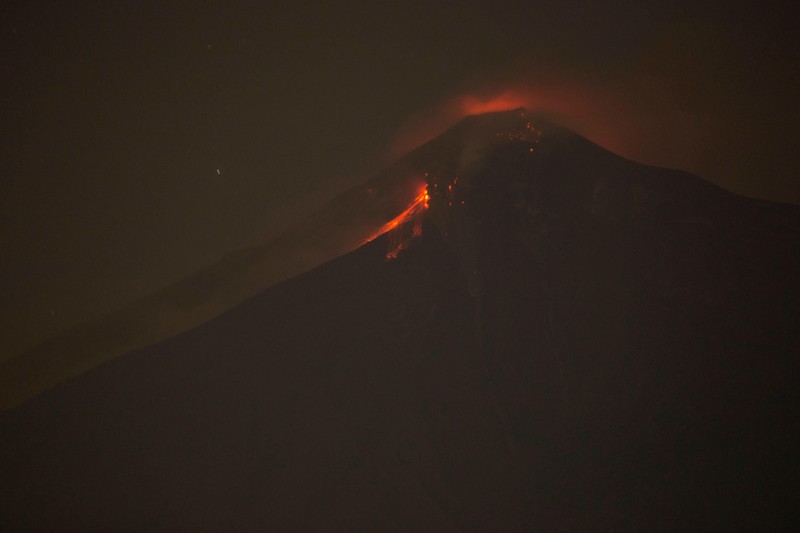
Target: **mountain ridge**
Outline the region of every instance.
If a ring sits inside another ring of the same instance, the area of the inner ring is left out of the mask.
[[[441,135],[415,149],[374,178],[342,193],[324,208],[316,212],[281,236],[263,245],[232,252],[213,265],[107,316],[75,327],[0,365],[0,410],[10,408],[41,391],[80,374],[103,362],[137,348],[149,345],[201,324],[271,285],[315,267],[362,244],[367,236],[404,209],[410,203],[429,171],[464,174],[470,166],[477,166],[496,143],[519,142],[532,123],[541,124],[546,132],[545,145],[537,150],[546,152],[560,145],[562,154],[545,154],[544,159],[570,159],[571,145],[576,145],[584,159],[589,155],[597,160],[611,154],[588,140],[551,123],[545,115],[520,109],[468,116]],[[678,181],[683,183],[684,204],[718,192],[734,204],[738,196],[690,174],[677,171],[670,175],[669,183],[650,178],[650,167],[641,165],[636,168],[639,173],[638,194],[627,190],[625,195],[641,205],[654,190],[667,199]],[[592,190],[594,208],[618,216],[629,211],[630,204],[620,203],[621,194],[606,190],[614,183],[600,183]],[[758,204],[769,210],[797,211],[793,206],[749,199],[742,206]],[[624,169],[630,164],[614,156],[603,161]],[[586,191],[564,191],[576,197],[586,195]],[[571,169],[567,173],[587,174],[588,169]],[[604,196],[618,199],[616,204],[604,203]],[[433,168],[425,161],[436,161],[441,168]]]
[[[579,137],[541,125],[516,111],[466,121],[441,143],[429,143],[397,168],[397,176],[412,175],[411,200],[422,178],[430,197],[419,234],[397,255],[387,259],[395,240],[390,232],[305,273],[280,282],[197,327],[109,361],[0,415],[0,522],[27,531],[74,528],[103,530],[423,529],[448,530],[778,528],[797,522],[797,469],[793,460],[800,432],[797,385],[800,345],[800,259],[794,246],[800,227],[800,209],[738,197],[685,173],[626,162]],[[517,123],[511,138],[498,136],[497,124]]]

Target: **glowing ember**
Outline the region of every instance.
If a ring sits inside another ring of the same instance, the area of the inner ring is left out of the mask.
[[[423,190],[417,195],[411,205],[396,217],[385,224],[369,238],[364,242],[370,242],[380,236],[388,233],[388,250],[386,256],[387,259],[393,259],[397,257],[401,251],[407,247],[412,239],[422,235],[422,215],[428,207],[430,198],[426,185]]]
[[[387,260],[396,258],[410,243],[415,238],[421,236],[423,213],[428,209],[430,199],[434,200],[438,216],[459,216],[467,206],[466,197],[469,190],[469,176],[463,176],[467,181],[466,187],[459,183],[459,176],[454,173],[424,172],[424,177],[427,182],[407,208],[393,219],[385,224],[364,242],[369,242],[382,235],[387,234],[388,251],[386,255]],[[496,140],[492,141],[492,134],[488,132],[489,147],[508,143],[525,150],[530,154],[534,153],[542,132],[534,126],[532,122],[527,120],[525,111],[521,110],[519,114],[520,120],[506,126],[500,131],[496,131]],[[465,106],[470,103],[471,109],[483,112],[497,107],[506,108],[514,103],[512,98],[501,98],[488,101],[465,101]]]

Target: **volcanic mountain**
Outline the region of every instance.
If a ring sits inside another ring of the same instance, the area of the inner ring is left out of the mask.
[[[0,414],[0,522],[7,531],[252,531],[301,529],[402,530],[773,529],[797,519],[798,356],[800,352],[799,207],[739,197],[684,172],[644,166],[621,158],[522,109],[469,117],[387,170],[405,199],[391,220],[362,233],[363,247],[273,286],[198,327],[114,359]]]

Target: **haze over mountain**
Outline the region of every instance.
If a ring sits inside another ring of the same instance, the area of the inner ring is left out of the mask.
[[[770,529],[797,519],[798,354],[800,350],[799,207],[739,197],[685,172],[650,167],[627,161],[522,109],[470,117],[405,157],[371,182],[348,192],[291,234],[302,247],[251,250],[150,300],[131,323],[123,314],[94,331],[119,323],[104,341],[89,329],[2,369],[8,406],[67,376],[61,363],[77,355],[84,367],[107,362],[0,415],[0,522],[18,530],[92,530],[437,529]],[[248,300],[191,330],[118,357],[125,350],[164,338],[174,312],[195,324],[252,295]],[[371,239],[380,227],[389,232],[296,278],[284,279]]]
[[[205,322],[271,285],[301,273],[358,247],[385,223],[406,207],[424,186],[424,177],[409,173],[409,161],[402,159],[373,179],[350,189],[278,237],[262,245],[240,250],[229,254],[210,267],[97,320],[88,322],[54,336],[36,347],[0,364],[0,409],[8,408],[53,385],[78,375],[96,365],[140,347],[152,344]]]
[[[6,361],[79,324],[98,319],[212,265],[227,254],[274,238],[341,192],[363,181],[468,114],[522,106],[559,113],[563,125],[620,156],[647,164],[685,170],[741,195],[800,205],[800,160],[796,156],[800,113],[800,41],[791,4],[733,4],[710,0],[679,2],[660,0],[590,2],[586,0],[554,2],[487,1],[438,3],[410,0],[398,3],[339,0],[327,3],[227,1],[210,4],[185,0],[129,3],[94,0],[60,3],[6,0],[0,13],[0,53],[7,82],[0,85],[0,292],[0,362]]]

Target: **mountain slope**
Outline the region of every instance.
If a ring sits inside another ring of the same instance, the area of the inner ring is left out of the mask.
[[[682,172],[645,167],[622,159],[522,111],[471,117],[405,159],[406,172],[427,178],[430,200],[421,234],[395,260],[385,260],[396,239],[389,234],[310,272],[277,285],[198,328],[107,363],[0,416],[0,522],[16,530],[104,530],[425,529],[448,530],[774,528],[797,518],[797,357],[800,347],[797,237],[800,233],[799,208],[737,197]]]
[[[0,410],[8,409],[59,383],[69,380],[98,365],[138,348],[151,345],[204,323],[274,284],[300,274],[357,248],[379,228],[402,211],[424,185],[420,177],[409,173],[407,159],[401,159],[370,181],[346,191],[275,239],[261,245],[228,254],[217,263],[193,275],[97,320],[79,325],[53,337],[33,349],[0,363]]]

